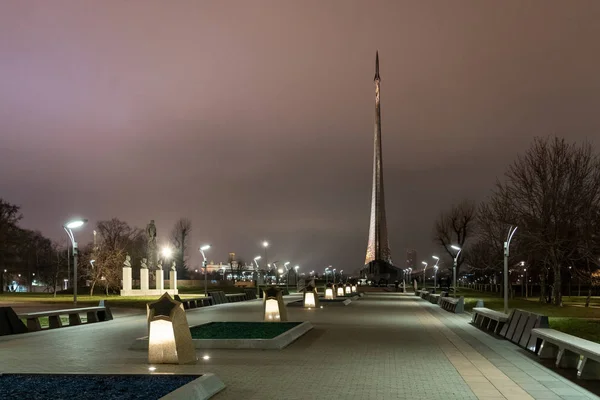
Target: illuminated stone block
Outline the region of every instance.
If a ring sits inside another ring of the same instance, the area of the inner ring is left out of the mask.
[[[345,285],[344,290],[345,290],[345,294],[351,294],[351,287],[349,285]]]
[[[342,288],[341,286],[337,288],[337,293],[336,291],[337,296],[339,296],[343,297],[344,295],[344,291],[343,286]]]
[[[352,285],[351,288],[351,292],[353,293],[357,292],[357,288],[356,285]]]
[[[317,291],[315,287],[310,284],[306,286],[305,291],[303,297],[303,307],[306,308],[316,308],[318,305],[318,295]]]
[[[147,304],[147,314],[149,334],[148,357],[148,363],[153,364],[184,364],[195,363],[197,359],[194,345],[184,309],[182,304],[172,299],[168,293],[165,293],[155,302]]]
[[[264,317],[264,322],[274,322],[287,321],[287,314],[285,306],[283,299],[283,295],[281,290],[276,287],[272,287],[263,291]]]

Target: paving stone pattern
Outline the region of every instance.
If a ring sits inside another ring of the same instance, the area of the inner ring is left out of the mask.
[[[315,328],[283,350],[198,350],[197,355],[200,359],[196,365],[156,365],[156,372],[216,373],[228,387],[215,396],[215,400],[234,399],[260,400],[277,399],[378,399],[442,399],[449,400],[488,399],[594,399],[599,398],[541,365],[512,343],[498,339],[470,325],[468,316],[451,314],[416,296],[393,293],[370,293],[346,307],[329,307],[309,310],[293,307],[288,308],[289,321],[311,321]],[[0,338],[0,372],[111,372],[148,373],[145,351],[127,350],[133,339],[147,335],[144,315],[119,317],[99,324]],[[262,301],[255,300],[188,310],[187,317],[190,325],[214,321],[262,321]],[[286,296],[287,302],[299,299],[293,296]]]

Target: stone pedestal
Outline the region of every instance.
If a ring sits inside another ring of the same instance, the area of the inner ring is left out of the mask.
[[[123,270],[123,291],[126,292],[130,292],[132,289],[132,268],[130,267],[124,267]]]
[[[185,312],[182,304],[173,300],[166,292],[158,301],[147,305],[147,314],[149,334],[148,361],[151,364],[163,364],[167,363],[178,364],[196,363],[196,350],[192,339]]]
[[[155,278],[156,284],[156,290],[163,291],[164,291],[164,271],[161,269],[157,269],[159,270],[156,270]]]
[[[149,275],[148,269],[141,269],[140,272],[140,289],[143,291],[148,291],[149,289]]]
[[[170,270],[169,276],[170,280],[170,287],[168,287],[172,290],[177,290],[177,271],[173,270]]]

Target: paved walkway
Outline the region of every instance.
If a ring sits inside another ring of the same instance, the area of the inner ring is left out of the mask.
[[[197,356],[209,355],[210,359],[191,366],[159,365],[156,372],[215,372],[228,387],[213,399],[378,399],[559,399],[570,400],[599,398],[541,365],[536,359],[508,341],[497,339],[468,324],[468,316],[451,314],[415,296],[390,293],[368,293],[365,297],[347,306],[332,306],[316,310],[288,307],[289,319],[299,321],[310,320],[316,328],[283,350],[215,350],[199,351]],[[126,372],[148,373],[145,352],[127,350],[134,339],[146,335],[145,316],[138,315],[118,318],[111,322],[0,338],[0,372]],[[187,312],[190,325],[211,321],[260,321],[262,306],[260,300],[216,306]]]

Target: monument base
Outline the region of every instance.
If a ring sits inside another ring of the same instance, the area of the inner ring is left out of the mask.
[[[124,297],[143,296],[161,296],[166,292],[173,296],[178,294],[178,289],[171,290],[173,289],[162,289],[164,290],[156,289],[148,289],[144,290],[138,289],[134,289],[132,290],[121,290],[120,295]]]
[[[402,269],[382,260],[374,260],[365,265],[365,266],[361,272],[362,275],[376,284],[388,284],[393,283],[397,280],[401,282],[403,273]]]

